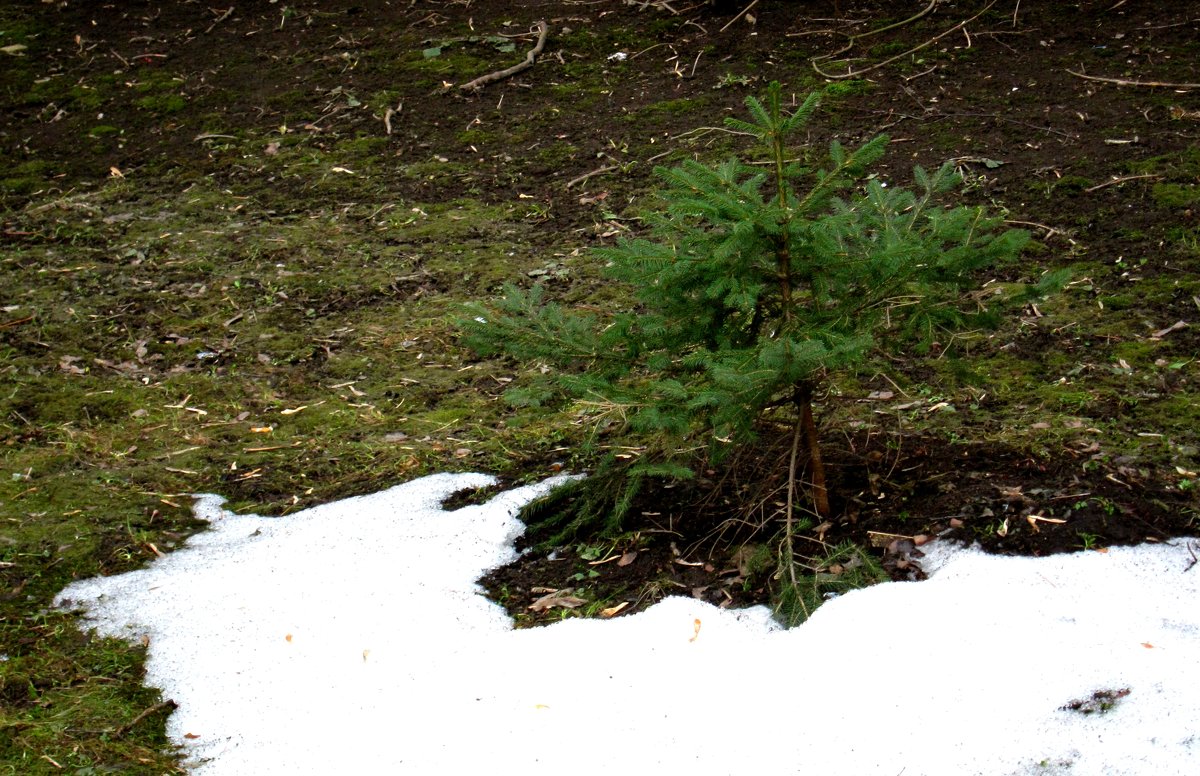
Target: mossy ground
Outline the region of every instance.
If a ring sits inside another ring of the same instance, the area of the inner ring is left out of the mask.
[[[588,413],[572,407],[512,409],[500,395],[536,365],[478,361],[456,342],[461,303],[493,295],[504,281],[545,282],[555,298],[600,312],[628,304],[626,291],[606,283],[587,248],[639,230],[638,210],[652,204],[652,167],[686,158],[719,159],[743,145],[719,126],[770,78],[798,93],[827,88],[830,110],[813,126],[812,147],[890,133],[892,148],[878,175],[907,181],[910,166],[959,159],[969,201],[988,204],[1038,238],[1021,262],[979,279],[992,290],[1070,265],[1076,278],[1065,292],[998,326],[945,341],[931,358],[883,360],[832,380],[820,407],[839,513],[822,540],[867,542],[867,531],[909,535],[950,530],[1007,551],[1043,552],[1196,531],[1200,404],[1195,388],[1200,347],[1200,125],[1194,91],[1090,81],[1071,72],[1140,81],[1198,83],[1194,43],[1177,6],[1035,9],[1013,4],[893,64],[826,84],[808,63],[899,17],[885,4],[760,5],[753,25],[697,7],[682,14],[610,3],[539,9],[521,3],[294,3],[224,11],[199,4],[130,4],[96,15],[86,3],[21,1],[0,8],[1,55],[0,274],[5,290],[0,318],[0,773],[169,773],[179,766],[164,736],[157,695],[139,685],[141,648],[84,636],[49,601],[71,579],[137,568],[196,532],[188,493],[218,491],[239,508],[278,515],[444,469],[488,470],[516,480],[587,465]],[[626,601],[630,612],[665,592],[689,592],[723,602],[762,599],[762,571],[733,557],[744,542],[762,542],[775,508],[760,465],[784,455],[768,422],[760,450],[745,451],[740,468],[662,491],[626,537],[582,542],[492,588],[525,613],[535,584],[580,590],[592,614]],[[960,21],[952,7],[839,53],[842,74],[909,50]],[[533,69],[469,95],[453,86],[520,60],[538,13],[550,14],[548,49]],[[640,561],[591,565],[636,550]]]

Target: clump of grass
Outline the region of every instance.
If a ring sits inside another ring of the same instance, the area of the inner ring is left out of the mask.
[[[889,577],[876,558],[855,543],[843,543],[828,548],[819,557],[807,560],[784,559],[776,576],[777,585],[774,608],[775,617],[788,628],[802,624],[827,600],[852,591],[888,581]]]

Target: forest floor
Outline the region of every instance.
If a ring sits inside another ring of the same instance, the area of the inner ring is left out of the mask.
[[[17,0],[0,7],[0,373],[0,773],[164,772],[180,767],[164,735],[158,694],[140,685],[143,648],[87,636],[49,602],[72,579],[139,568],[202,528],[191,516],[189,493],[219,492],[237,509],[279,515],[443,470],[481,470],[518,482],[587,468],[601,448],[584,407],[513,408],[502,394],[542,365],[480,360],[457,343],[463,302],[495,298],[503,283],[544,284],[553,300],[601,313],[629,307],[632,292],[609,281],[589,248],[642,232],[641,214],[655,207],[653,166],[726,159],[747,145],[721,126],[772,79],[797,98],[822,89],[826,100],[798,154],[818,161],[832,139],[852,146],[884,132],[892,139],[876,175],[904,186],[915,163],[931,169],[953,160],[965,181],[958,201],[983,205],[1035,238],[1018,263],[980,275],[980,305],[993,288],[1070,267],[1069,287],[990,330],[957,334],[928,356],[880,358],[830,380],[818,403],[835,516],[814,530],[812,547],[856,547],[897,578],[917,578],[923,537],[954,536],[1002,553],[1046,554],[1199,533],[1200,450],[1200,18],[1183,3],[835,2],[678,3],[328,0],[218,7],[192,2],[97,4]],[[529,554],[484,582],[521,624],[637,610],[672,592],[733,606],[766,601],[789,434],[766,421],[760,442],[728,466],[647,494],[620,534]],[[532,67],[469,91],[460,85],[520,62],[545,21],[546,43]],[[814,571],[835,578],[846,565],[831,555],[813,558]]]

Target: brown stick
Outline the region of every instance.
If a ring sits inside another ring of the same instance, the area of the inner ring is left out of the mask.
[[[752,2],[748,5],[738,14],[721,28],[718,32],[722,33],[732,25],[744,16],[757,4],[759,0],[752,0]]]
[[[1074,76],[1088,80],[1110,83],[1124,86],[1147,87],[1180,88],[1200,88],[1200,83],[1175,83],[1152,81],[1143,81],[1115,78],[1092,76],[1069,70],[1065,71]]]
[[[122,737],[143,720],[156,712],[166,709],[172,711],[177,708],[177,703],[172,699],[167,699],[144,710],[129,722],[115,730],[113,734],[116,738]]]
[[[1157,179],[1162,177],[1162,175],[1156,174],[1139,174],[1115,178],[1106,182],[1084,189],[1085,192],[1089,193],[1114,185],[1133,180],[1144,179]]]
[[[569,189],[576,185],[585,181],[592,177],[619,169],[617,165],[607,165],[576,177],[566,183],[565,188]]]
[[[980,11],[973,16],[962,21],[941,33],[901,53],[870,66],[856,71],[851,71],[844,74],[834,74],[823,72],[817,64],[818,59],[811,60],[811,65],[816,72],[823,77],[834,80],[854,78],[887,65],[925,48],[952,33],[964,27],[984,14],[995,4],[996,0],[992,0]]]
[[[504,79],[529,68],[533,66],[536,58],[543,50],[548,33],[548,24],[544,21],[539,21],[537,25],[538,33],[538,39],[534,47],[526,53],[524,61],[506,69],[484,75],[460,86],[461,91],[474,91],[490,83]]]

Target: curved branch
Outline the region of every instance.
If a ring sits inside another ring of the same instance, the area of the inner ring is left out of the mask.
[[[901,53],[870,66],[856,71],[851,71],[844,74],[833,74],[822,71],[817,63],[817,58],[811,61],[814,70],[823,77],[834,80],[854,78],[877,69],[904,58],[930,45],[952,33],[964,27],[987,12],[995,4],[996,0],[992,0],[980,11],[973,16],[960,22],[952,27],[920,44]]]
[[[532,67],[536,58],[543,50],[548,34],[548,24],[544,21],[539,21],[537,25],[538,33],[538,39],[534,47],[526,53],[524,61],[506,69],[487,74],[462,85],[458,88],[465,91],[474,91],[490,83],[504,79]]]
[[[1145,81],[1094,76],[1066,69],[1066,72],[1076,77],[1088,80],[1115,84],[1123,86],[1144,87],[1158,87],[1184,89],[1196,88],[1200,88],[1200,84],[1196,83],[1175,83],[1152,81]]]

